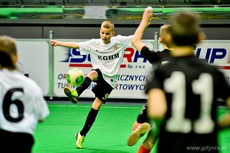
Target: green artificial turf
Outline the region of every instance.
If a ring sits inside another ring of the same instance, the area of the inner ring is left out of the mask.
[[[81,130],[88,112],[91,107],[91,104],[71,104],[67,102],[66,104],[59,104],[49,103],[50,112],[51,112],[50,116],[46,119],[44,123],[38,124],[34,135],[35,139],[35,144],[33,148],[33,153],[100,153],[136,153],[139,147],[145,136],[140,139],[137,144],[131,147],[127,146],[126,142],[131,130],[133,124],[136,119],[137,115],[142,107],[142,105],[138,104],[107,104],[103,105],[98,115],[94,124],[91,129],[87,135],[83,144],[83,149],[77,149],[75,145],[75,141],[74,134]],[[230,153],[230,130],[226,130],[219,133],[219,137],[220,147],[224,150],[219,153]],[[227,110],[224,108],[219,108],[218,111],[220,115]],[[156,153],[156,149],[155,146],[151,153]]]

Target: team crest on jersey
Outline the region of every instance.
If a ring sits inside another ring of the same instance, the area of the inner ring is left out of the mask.
[[[101,97],[105,100],[107,100],[109,96],[108,92],[107,95],[106,93],[104,97]]]
[[[114,45],[114,50],[117,50],[118,49],[118,45],[116,45],[118,44]]]

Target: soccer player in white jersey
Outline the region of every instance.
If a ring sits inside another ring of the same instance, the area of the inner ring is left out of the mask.
[[[81,131],[75,134],[76,140],[76,145],[78,148],[82,148],[82,144],[86,135],[89,131],[95,120],[99,110],[102,104],[106,102],[111,92],[114,88],[118,80],[119,71],[120,69],[120,65],[122,62],[125,49],[130,45],[133,35],[127,36],[123,36],[119,35],[115,36],[114,28],[114,24],[110,21],[106,20],[101,24],[100,33],[100,39],[92,39],[85,42],[62,42],[55,40],[50,41],[51,45],[56,46],[60,46],[72,48],[79,48],[82,55],[83,54],[90,54],[92,64],[93,68],[92,69],[85,78],[83,84],[75,89],[77,90],[71,90],[67,85],[64,89],[65,93],[73,103],[77,103],[79,97],[84,90],[88,88],[92,81],[97,82],[96,86],[92,90],[96,97],[89,112],[84,125]]]
[[[14,39],[8,36],[0,36],[0,100],[0,138],[1,150],[6,152],[13,153],[31,153],[34,144],[34,140],[33,136],[36,126],[38,122],[42,122],[50,113],[46,102],[43,97],[42,91],[38,85],[33,81],[29,78],[18,72],[16,64],[17,64],[18,57],[16,45]]]

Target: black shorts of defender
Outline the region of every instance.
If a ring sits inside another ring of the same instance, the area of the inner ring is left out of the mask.
[[[1,151],[0,152],[4,153],[32,153],[32,148],[34,143],[34,139],[32,135],[27,133],[9,132],[10,131],[0,130],[0,140],[1,148],[0,146]]]
[[[95,97],[96,97],[102,101],[104,103],[106,102],[110,94],[113,89],[114,88],[103,79],[101,71],[98,69],[91,69],[97,72],[98,74],[98,79],[95,81],[94,81],[96,84],[92,90],[95,95]]]
[[[145,123],[145,122],[149,123],[149,120],[147,114],[147,104],[143,105],[143,106],[140,112],[137,117],[137,122],[140,123]]]

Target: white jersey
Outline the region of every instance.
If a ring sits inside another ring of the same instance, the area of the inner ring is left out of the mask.
[[[100,69],[105,80],[107,82],[114,88],[117,82],[121,63],[122,63],[125,49],[131,44],[131,41],[133,37],[133,35],[127,36],[123,36],[119,35],[111,38],[111,42],[109,44],[105,44],[101,39],[92,39],[88,41],[78,43],[81,54],[90,54],[91,60],[92,65],[94,69]]]
[[[0,129],[12,132],[21,132],[26,133],[33,134],[39,119],[42,120],[48,116],[50,112],[48,108],[47,102],[44,100],[42,91],[40,87],[31,79],[18,72],[17,70],[13,71],[9,71],[8,69],[0,70],[0,125]]]

